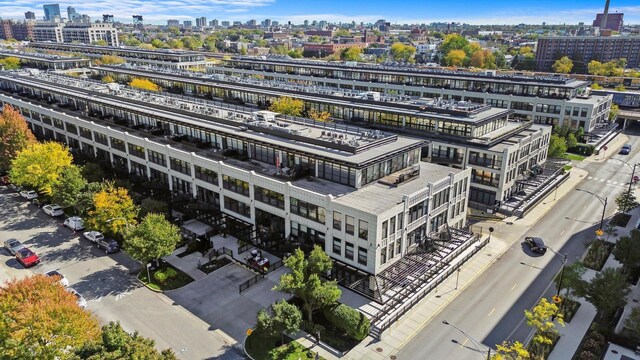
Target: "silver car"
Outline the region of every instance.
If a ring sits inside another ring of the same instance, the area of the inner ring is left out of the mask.
[[[87,302],[84,297],[75,290],[75,289],[68,287],[67,290],[68,291],[75,295],[77,302],[78,306],[79,306],[82,308],[86,308],[87,304]]]
[[[15,255],[18,250],[26,247],[22,243],[16,239],[9,239],[4,241],[4,248],[8,251],[10,255]]]
[[[44,274],[50,277],[58,278],[61,285],[65,286],[63,287],[68,287],[69,285],[69,280],[62,275],[61,273],[56,270],[52,270],[47,272]]]
[[[64,212],[61,206],[54,204],[50,204],[52,205],[46,205],[42,207],[43,211],[50,216],[55,217],[64,215]]]

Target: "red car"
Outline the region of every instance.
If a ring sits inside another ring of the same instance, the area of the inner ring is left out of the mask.
[[[26,268],[39,264],[40,260],[39,258],[34,252],[27,248],[23,248],[16,251],[16,255],[15,255],[18,262],[19,262]]]

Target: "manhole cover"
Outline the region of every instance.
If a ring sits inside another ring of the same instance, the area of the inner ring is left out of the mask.
[[[383,349],[379,347],[377,348],[376,349],[377,352],[382,352],[383,350]]]
[[[397,357],[395,355],[391,355],[390,358],[392,360],[396,360]]]

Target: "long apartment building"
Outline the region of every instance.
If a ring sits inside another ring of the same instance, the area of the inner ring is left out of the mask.
[[[486,104],[500,108],[514,110],[512,117],[547,125],[566,125],[574,129],[581,127],[587,132],[593,131],[597,124],[607,121],[612,97],[591,95],[588,89],[589,82],[557,76],[529,76],[497,73],[493,71],[475,72],[409,67],[374,65],[302,60],[290,60],[262,57],[244,57],[240,56],[214,64],[209,67],[211,73],[251,77],[260,77],[271,80],[291,82],[314,86],[322,86],[366,92],[371,91],[392,95],[396,94],[414,97],[437,98],[467,101]]]
[[[119,46],[118,31],[111,23],[63,23],[37,22],[33,28],[33,40],[40,42],[63,43],[74,43],[83,48],[90,44],[103,40],[110,46]]]
[[[127,169],[132,173],[168,187],[175,194],[187,194],[255,227],[282,237],[292,237],[303,243],[318,244],[339,263],[363,273],[378,275],[401,259],[429,234],[446,226],[455,229],[465,227],[471,170],[450,168],[421,161],[420,152],[425,143],[423,139],[345,126],[321,126],[282,117],[276,113],[227,108],[170,96],[164,96],[47,73],[4,73],[0,74],[0,105],[11,105],[21,110],[37,137],[63,142],[72,148]]]
[[[14,50],[7,50],[0,48],[0,58],[11,57],[19,58],[23,66],[33,67],[41,69],[59,70],[86,67],[90,66],[90,60],[88,59],[72,56],[67,56],[53,55],[44,53],[32,52],[25,52]]]
[[[51,50],[78,53],[91,57],[98,58],[104,55],[115,55],[123,58],[127,63],[164,68],[183,69],[198,66],[202,66],[206,64],[206,59],[203,53],[191,51],[181,51],[161,49],[151,50],[123,46],[117,47],[90,45],[42,42],[33,42],[28,45],[34,49],[47,50]]]
[[[254,105],[265,108],[274,100],[283,96],[290,96],[304,101],[306,108],[318,111],[327,111],[338,121],[351,125],[361,126],[423,137],[428,143],[422,148],[421,157],[426,161],[455,168],[472,170],[472,180],[468,206],[485,211],[494,211],[501,203],[522,189],[521,178],[533,169],[541,166],[546,162],[551,127],[537,124],[525,119],[509,120],[515,110],[452,100],[419,99],[402,102],[383,102],[323,93],[305,92],[273,86],[269,87],[197,76],[193,72],[190,78],[182,73],[158,72],[132,68],[103,66],[93,68],[99,77],[107,75],[125,84],[134,78],[146,78],[169,90],[184,94]]]

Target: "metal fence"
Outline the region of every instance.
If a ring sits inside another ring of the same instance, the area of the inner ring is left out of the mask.
[[[255,275],[255,276],[239,285],[239,293],[241,293],[246,290],[253,285],[254,285],[264,279],[264,275]]]

